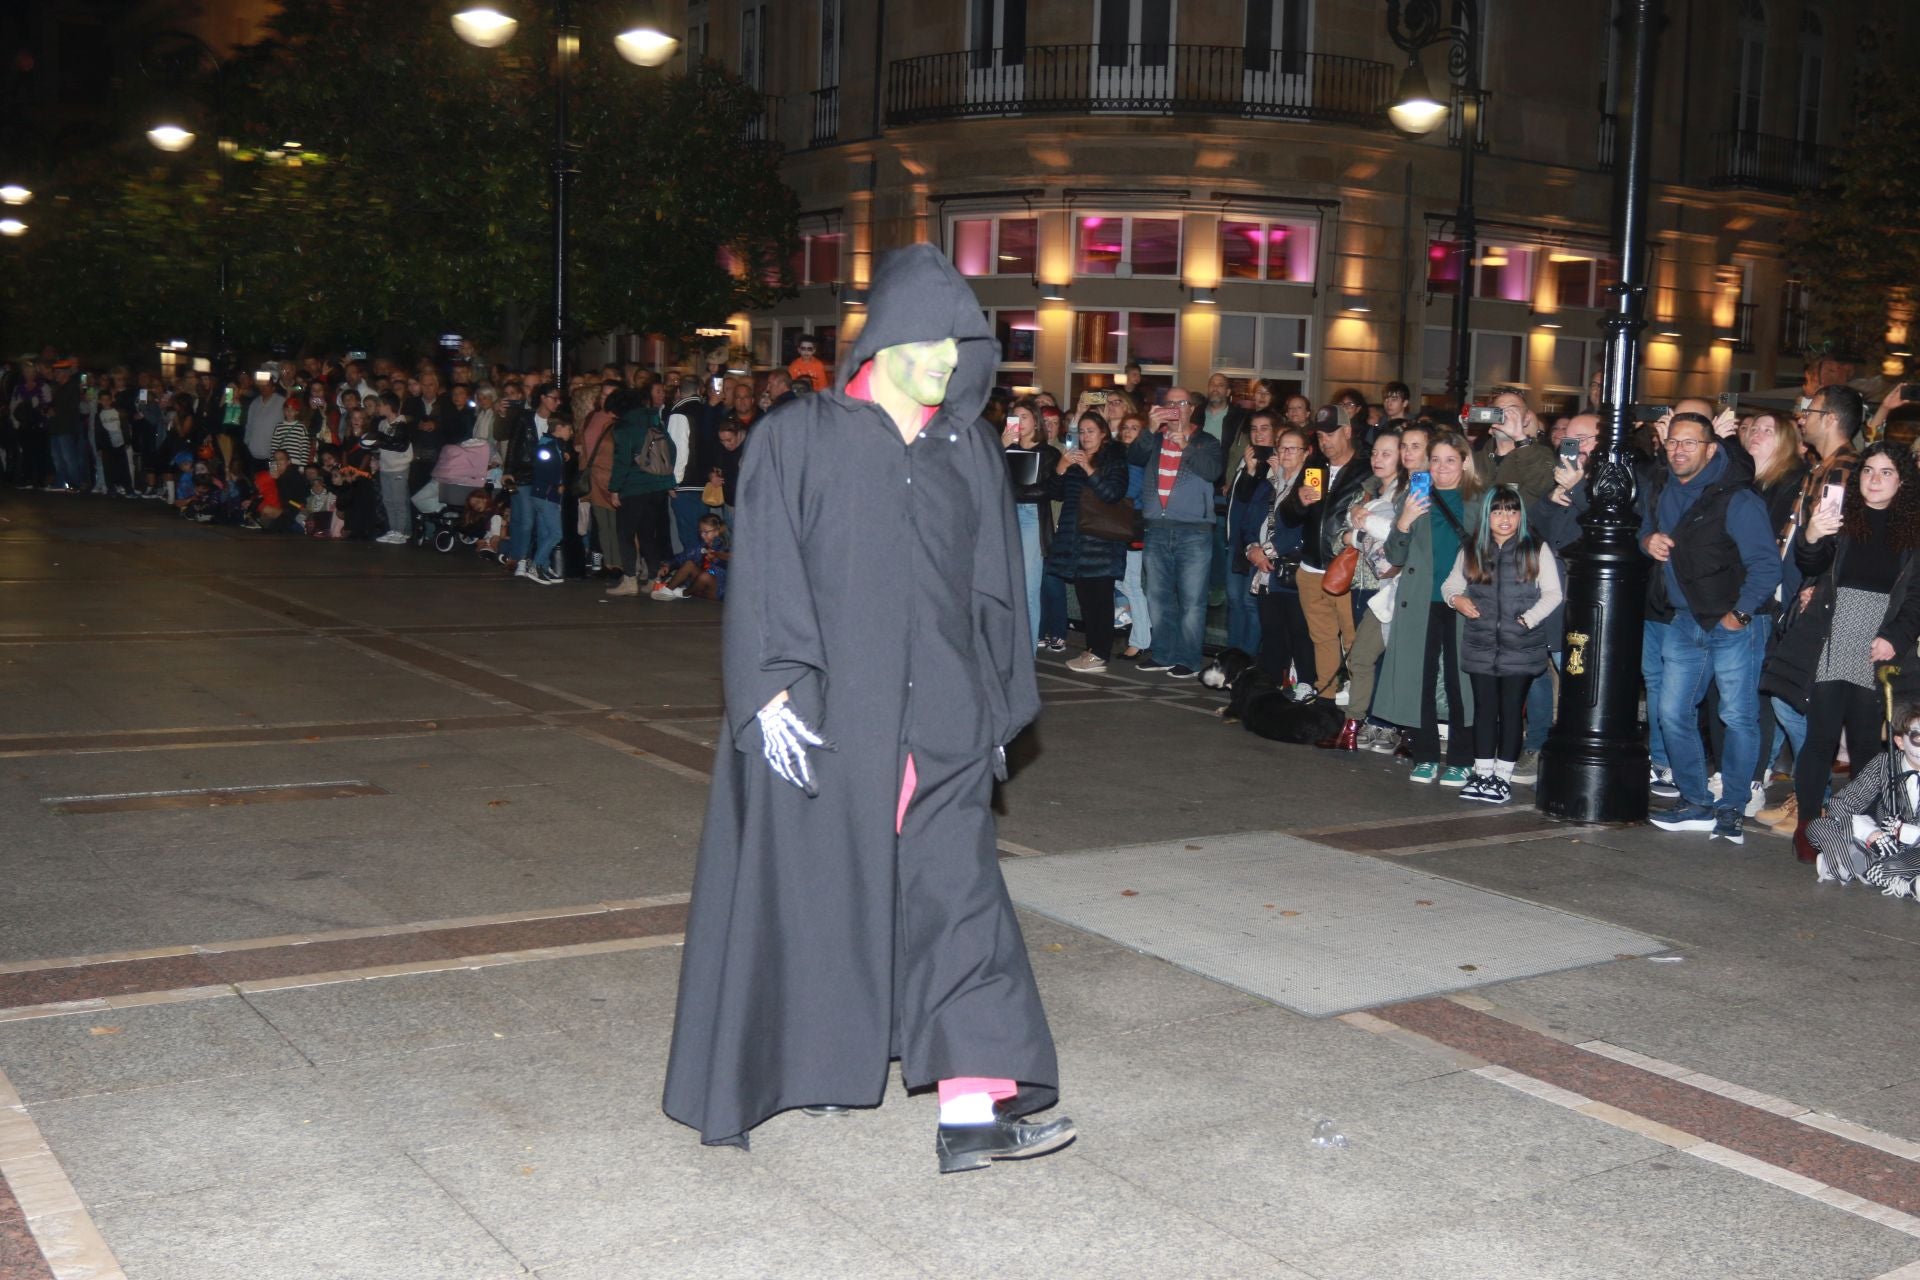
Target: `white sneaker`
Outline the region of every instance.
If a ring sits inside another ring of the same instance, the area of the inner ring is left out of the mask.
[[[1068,661],[1065,665],[1071,670],[1081,673],[1101,673],[1107,670],[1107,662],[1088,651]]]
[[[1714,772],[1708,780],[1708,788],[1715,801],[1721,800],[1723,789],[1723,782],[1720,772]]]
[[[1334,700],[1336,706],[1345,707],[1349,705],[1350,694],[1348,684],[1343,682],[1340,686]]]
[[[1750,797],[1744,811],[1744,816],[1748,818],[1756,818],[1762,808],[1766,807],[1766,796],[1763,784],[1757,781],[1750,784]]]
[[[667,602],[687,599],[687,590],[683,588],[670,588],[663,586],[656,586],[649,593],[651,598],[657,601]]]
[[[383,544],[392,545],[404,544],[409,540],[406,535],[398,532],[389,532],[380,536],[376,541]]]
[[[528,575],[532,581],[540,585],[560,585],[564,580],[562,576],[547,568],[539,568],[534,570]]]

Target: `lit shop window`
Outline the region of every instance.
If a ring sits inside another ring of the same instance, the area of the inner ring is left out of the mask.
[[[1314,281],[1316,225],[1308,222],[1258,221],[1221,221],[1220,226],[1222,279],[1274,281],[1309,284]]]

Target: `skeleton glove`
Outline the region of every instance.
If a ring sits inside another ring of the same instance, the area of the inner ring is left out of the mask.
[[[834,745],[821,737],[794,712],[789,701],[783,699],[760,710],[757,715],[763,738],[763,753],[770,766],[779,777],[797,787],[810,797],[818,796],[818,789],[807,753],[807,747],[816,747],[826,751],[835,751]]]

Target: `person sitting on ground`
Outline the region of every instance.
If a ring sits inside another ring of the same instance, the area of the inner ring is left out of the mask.
[[[727,567],[731,558],[727,526],[718,515],[708,514],[700,518],[698,525],[699,547],[678,554],[665,566],[649,592],[651,598],[661,601],[683,600],[690,594],[700,599],[724,600]]]
[[[1846,884],[1856,881],[1881,888],[1885,895],[1920,900],[1920,703],[1907,703],[1894,718],[1893,751],[1878,753],[1829,802],[1827,816],[1809,822],[1804,835],[1817,851],[1815,862],[1818,881]]]
[[[268,470],[255,478],[258,497],[250,519],[244,524],[245,528],[275,532],[298,532],[307,493],[307,482],[302,468],[294,466],[288,450],[276,448],[271,455]]]

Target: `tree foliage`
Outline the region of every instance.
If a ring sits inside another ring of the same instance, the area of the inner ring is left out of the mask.
[[[1912,142],[1920,136],[1920,99],[1911,94],[1894,53],[1901,41],[1874,37],[1863,42],[1866,61],[1856,87],[1852,134],[1830,188],[1802,193],[1796,204],[1796,216],[1786,244],[1790,268],[1807,286],[1812,354],[1826,354],[1877,364],[1886,353],[1890,308],[1909,305],[1920,288],[1920,172],[1912,161]]]
[[[24,271],[4,273],[8,319],[21,339],[116,352],[164,337],[212,335],[219,259],[232,261],[229,337],[241,349],[338,344],[392,347],[448,330],[498,339],[510,313],[530,338],[551,332],[552,30],[532,13],[506,48],[470,48],[450,28],[451,0],[394,6],[389,0],[285,0],[263,41],[237,51],[217,86],[209,73],[181,85],[209,121],[217,87],[231,138],[223,198],[210,125],[192,151],[168,158],[138,140],[72,160],[22,251]],[[615,5],[586,5],[573,79],[569,337],[619,329],[679,336],[790,292],[797,202],[778,177],[776,150],[746,138],[760,104],[756,92],[713,64],[678,73],[628,65],[613,48]]]

